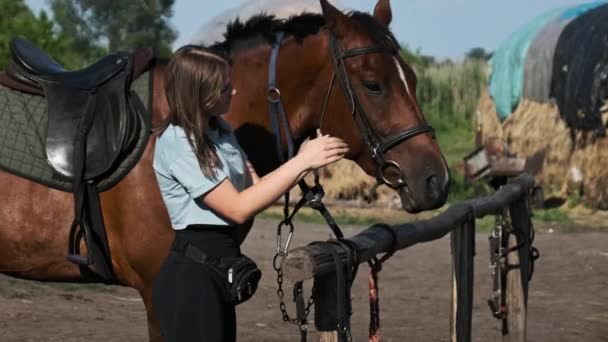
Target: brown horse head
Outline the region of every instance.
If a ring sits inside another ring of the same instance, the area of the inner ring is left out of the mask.
[[[324,0],[320,0],[330,34],[336,37],[339,48],[344,55],[353,55],[341,60],[355,101],[349,98],[344,83],[335,96],[339,97],[327,111],[323,124],[325,132],[345,137],[351,147],[352,153],[349,157],[359,164],[367,173],[395,189],[401,197],[403,209],[413,212],[437,208],[446,202],[449,178],[447,166],[432,131],[426,123],[416,97],[416,77],[412,69],[400,56],[398,44],[388,28],[392,18],[389,0],[379,0],[372,16],[355,12],[347,16]],[[364,140],[366,128],[372,132],[372,140],[378,139],[377,151],[373,151],[374,146]],[[345,125],[353,126],[358,121],[364,123],[349,129],[344,129]],[[344,98],[352,104],[344,105]],[[372,50],[358,50],[372,47]]]
[[[392,19],[389,0],[378,0],[373,16],[359,12],[344,14],[325,0],[321,0],[322,15],[303,14],[285,21],[277,20],[270,16],[257,16],[244,23],[232,23],[225,36],[227,41],[215,45],[226,50],[233,58],[232,81],[239,93],[233,99],[231,110],[226,118],[236,129],[237,136],[255,167],[265,174],[279,164],[274,154],[274,143],[268,112],[268,69],[271,46],[266,41],[274,42],[275,32],[282,31],[287,37],[282,41],[277,66],[277,83],[288,118],[290,131],[297,143],[310,136],[320,127],[323,133],[341,137],[348,143],[351,151],[347,158],[353,160],[368,174],[397,191],[401,198],[403,210],[417,212],[441,207],[446,201],[449,181],[448,168],[433,134],[432,128],[427,125],[416,98],[416,76],[400,55],[400,47],[388,27]],[[283,147],[286,139],[282,133]]]

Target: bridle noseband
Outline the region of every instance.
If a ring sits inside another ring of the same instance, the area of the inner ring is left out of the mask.
[[[377,184],[373,187],[372,193],[379,185],[384,184],[393,189],[398,189],[408,186],[402,169],[398,163],[392,160],[385,160],[384,155],[388,150],[397,145],[420,134],[429,133],[434,136],[434,129],[429,124],[423,124],[388,137],[382,137],[377,134],[370,124],[368,117],[360,101],[353,88],[346,70],[344,62],[346,59],[366,54],[387,52],[388,50],[376,46],[354,49],[343,51],[338,40],[334,35],[330,33],[330,42],[331,54],[334,67],[334,72],[326,96],[321,115],[320,127],[322,126],[323,120],[336,75],[342,87],[344,94],[351,106],[351,112],[367,145],[370,150],[377,167],[376,176]],[[395,168],[400,176],[397,181],[390,181],[385,175],[386,169]],[[398,47],[388,51],[394,54],[398,53]]]

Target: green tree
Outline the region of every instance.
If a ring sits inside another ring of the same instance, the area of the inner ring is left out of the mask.
[[[70,35],[64,32],[59,32],[55,24],[49,17],[46,12],[42,11],[37,17],[24,2],[23,0],[2,0],[0,3],[0,69],[4,69],[10,60],[10,52],[9,43],[15,37],[21,37],[30,41],[45,51],[58,62],[68,68],[76,68],[81,67],[103,54],[104,50],[96,46],[89,42],[81,48],[76,47]]]
[[[476,48],[471,48],[466,54],[466,59],[471,60],[477,60],[486,61],[490,59],[492,55],[492,53],[490,52],[486,52],[485,48],[479,47],[474,47]]]
[[[167,56],[171,54],[171,44],[177,37],[176,31],[168,23],[173,14],[172,7],[175,0],[127,0],[123,1],[103,0],[50,0],[57,22],[62,32],[68,33],[77,42],[99,42],[107,46],[109,51],[130,51],[136,48],[147,46],[152,46],[158,55]]]
[[[421,53],[420,48],[415,51],[411,50],[408,45],[402,44],[401,54],[405,61],[417,71],[421,71],[429,67],[435,63],[435,59],[433,56],[425,55]]]
[[[107,50],[100,41],[100,37],[91,27],[86,18],[86,14],[79,8],[72,6],[70,1],[57,0],[50,1],[51,8],[55,22],[57,34],[64,40],[72,53],[79,56],[80,64],[77,66],[82,67],[91,64],[107,53]]]
[[[38,20],[29,8],[24,4],[23,0],[4,0],[0,2],[0,68],[4,69],[10,58],[9,44],[12,38],[16,36],[21,36],[37,42],[42,45],[48,45],[48,39],[52,30],[52,24],[43,12]]]

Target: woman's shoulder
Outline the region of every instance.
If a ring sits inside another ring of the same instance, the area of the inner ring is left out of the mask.
[[[186,138],[184,130],[180,127],[175,125],[169,125],[158,137],[155,145],[154,158],[156,163],[161,162],[166,165],[170,165],[174,159],[187,154],[191,148]]]
[[[171,149],[183,144],[184,141],[188,142],[187,141],[184,130],[180,126],[169,124],[165,130],[157,137],[157,141],[156,146],[162,148],[169,148]]]

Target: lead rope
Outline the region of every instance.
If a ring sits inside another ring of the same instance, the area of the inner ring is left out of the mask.
[[[374,226],[380,228],[387,230],[391,234],[392,240],[392,245],[391,250],[381,257],[379,258],[374,257],[367,263],[370,267],[370,272],[368,280],[370,304],[369,342],[381,342],[380,321],[379,294],[379,281],[378,274],[382,269],[382,264],[387,260],[395,253],[397,241],[398,241],[396,233],[394,229],[388,225],[384,224],[378,224]]]

